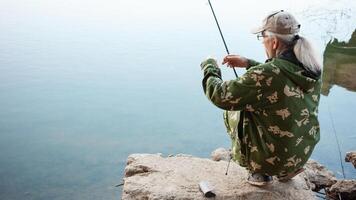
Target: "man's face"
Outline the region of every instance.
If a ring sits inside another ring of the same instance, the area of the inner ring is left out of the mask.
[[[276,51],[278,43],[278,41],[276,37],[274,36],[267,36],[263,34],[265,34],[263,31],[262,35],[264,36],[263,38],[263,42],[262,42],[264,45],[267,57],[270,59],[270,58],[274,58],[276,55]]]

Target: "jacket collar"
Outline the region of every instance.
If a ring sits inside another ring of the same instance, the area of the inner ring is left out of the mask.
[[[293,50],[291,49],[290,49],[283,51],[279,56],[278,54],[277,58],[285,60],[290,62],[302,68],[303,70],[302,75],[315,79],[315,80],[320,78],[321,73],[316,73],[310,70],[306,67],[297,59]],[[273,58],[269,58],[271,59],[267,59],[266,62],[268,62],[272,61]]]

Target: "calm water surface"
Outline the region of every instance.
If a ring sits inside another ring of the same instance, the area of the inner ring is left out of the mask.
[[[208,102],[202,91],[200,61],[211,54],[220,60],[225,55],[222,43],[206,1],[170,0],[141,1],[137,0],[70,1],[2,0],[0,6],[0,199],[120,199],[122,189],[113,186],[121,182],[127,156],[137,152],[171,154],[182,153],[205,157],[209,157],[211,151],[218,147],[229,147],[230,142],[225,132],[221,111]],[[271,10],[285,9],[293,12],[302,24],[303,35],[313,40],[321,55],[332,37],[338,38],[338,42],[348,42],[356,26],[355,1],[340,1],[316,0],[287,2],[279,0],[272,4],[255,0],[240,2],[227,0],[213,2],[231,52],[263,61],[265,57],[262,45],[249,31]],[[324,80],[328,80],[320,105],[321,140],[312,156],[333,171],[339,178],[343,177],[334,133],[338,136],[342,155],[351,150],[356,150],[356,125],[355,120],[356,106],[355,79],[349,73],[355,74],[355,53],[351,51],[340,51],[336,48],[326,55]],[[356,172],[350,164],[344,163],[346,178],[356,178]],[[230,79],[234,76],[231,70],[223,68],[224,79]],[[342,47],[353,44],[333,43]],[[238,73],[242,74],[244,70],[239,68]]]

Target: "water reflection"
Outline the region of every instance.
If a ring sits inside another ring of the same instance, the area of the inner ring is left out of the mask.
[[[347,42],[339,42],[336,38],[328,43],[325,49],[324,54],[323,82],[322,90],[321,93],[327,97],[331,88],[335,85],[345,88],[350,91],[356,91],[356,80],[355,76],[356,72],[356,29],[352,35],[350,40]]]

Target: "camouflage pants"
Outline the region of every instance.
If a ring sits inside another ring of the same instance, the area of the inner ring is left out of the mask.
[[[238,111],[225,111],[223,115],[224,119],[225,127],[226,125],[228,135],[231,139],[231,149],[232,157],[233,161],[237,162],[243,167],[247,167],[246,158],[246,149],[243,145],[242,147],[242,141],[241,143],[243,136],[240,134],[239,136],[238,129],[238,125],[240,117],[240,112]]]

